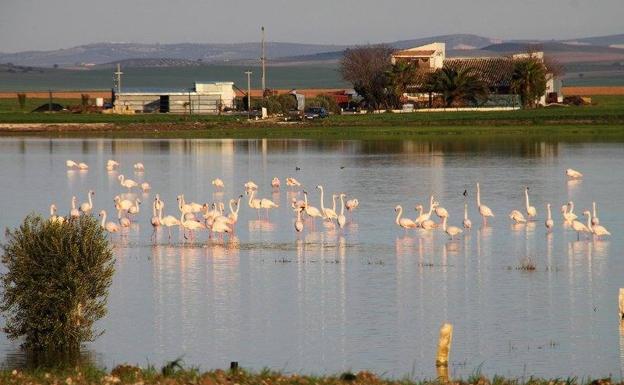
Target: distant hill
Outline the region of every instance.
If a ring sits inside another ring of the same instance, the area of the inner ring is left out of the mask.
[[[124,43],[97,43],[65,49],[50,51],[30,51],[15,53],[0,53],[0,63],[10,63],[31,66],[50,66],[57,65],[63,67],[89,66],[131,59],[181,59],[194,61],[201,60],[208,63],[223,63],[237,60],[257,58],[261,55],[259,43],[216,44],[146,44]],[[346,46],[269,42],[266,47],[268,52],[273,59],[288,56],[314,54],[318,53],[344,50]]]
[[[21,66],[75,68],[87,69],[94,68],[108,68],[119,62],[125,67],[180,67],[197,66],[203,64],[257,64],[260,56],[260,44],[256,42],[229,44],[193,44],[189,43],[171,44],[98,43],[51,51],[30,51],[15,53],[0,53],[0,63],[10,63]],[[524,51],[529,42],[517,41],[506,41],[470,34],[450,34],[390,42],[386,43],[399,49],[403,49],[434,42],[446,42],[448,56],[490,56]],[[539,42],[547,52],[559,54],[565,61],[621,61],[620,55],[624,53],[624,34],[607,36],[582,38],[568,40]],[[267,55],[272,65],[337,63],[348,45],[307,44],[278,42],[268,42],[267,47]]]

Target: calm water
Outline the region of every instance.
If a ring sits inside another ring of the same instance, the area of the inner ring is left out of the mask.
[[[624,187],[624,146],[620,143],[573,143],[535,140],[397,141],[330,141],[88,140],[6,139],[0,140],[0,225],[13,227],[30,211],[46,212],[53,201],[64,214],[74,193],[82,203],[89,188],[96,190],[95,207],[113,212],[113,195],[123,192],[114,173],[105,172],[105,161],[112,157],[122,164],[120,171],[132,179],[149,181],[165,202],[165,214],[177,214],[175,196],[184,192],[187,201],[208,202],[225,200],[242,193],[242,184],[251,178],[260,185],[259,195],[280,202],[281,208],[270,213],[270,221],[258,220],[255,212],[242,203],[236,237],[225,244],[211,241],[204,232],[193,244],[177,235],[170,244],[162,230],[155,245],[150,241],[151,194],[146,196],[136,223],[123,238],[113,236],[117,267],[109,302],[109,314],[97,325],[107,333],[87,347],[97,363],[111,367],[118,363],[157,364],[183,355],[185,362],[206,369],[226,366],[235,359],[243,366],[257,369],[265,367],[318,374],[367,369],[389,376],[433,377],[438,327],[447,320],[455,325],[450,374],[467,376],[481,365],[483,373],[519,376],[530,374],[549,377],[621,375],[624,364],[624,329],[618,324],[617,289],[624,286],[623,236],[624,208],[619,198]],[[272,194],[269,184],[272,177],[294,176],[304,184],[314,205],[319,206],[318,183],[329,192],[344,192],[361,202],[343,232],[317,224],[315,231],[308,225],[302,235],[294,234],[292,210],[286,208],[293,193]],[[394,206],[400,203],[413,218],[413,207],[434,193],[450,214],[450,224],[461,225],[464,189],[468,189],[469,213],[476,227],[452,243],[442,231],[405,233],[394,224]],[[568,200],[575,200],[577,214],[597,201],[601,222],[615,235],[604,241],[576,241],[576,235],[562,226],[558,208]],[[538,222],[514,228],[505,215],[513,208],[523,209],[523,186],[530,186],[532,203],[538,210]],[[496,215],[489,228],[481,229],[474,201],[476,180],[481,182],[483,202],[493,209]],[[0,334],[0,353],[6,366],[21,359],[16,345]],[[557,229],[547,237],[543,224],[546,202],[552,202]],[[580,183],[567,183],[563,172],[568,166],[584,171],[586,178]],[[66,171],[66,158],[89,163],[89,172]],[[514,269],[527,255],[537,263],[537,271],[525,272]],[[219,176],[227,183],[224,195],[215,194],[209,181]],[[139,160],[147,166],[143,175],[134,174],[131,165]]]

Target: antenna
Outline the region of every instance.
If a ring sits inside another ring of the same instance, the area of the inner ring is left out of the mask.
[[[121,92],[121,75],[123,75],[123,72],[121,72],[120,65],[118,62],[117,66],[117,70],[114,74],[115,76],[114,78],[115,82],[115,86],[117,94],[120,94]]]
[[[262,25],[261,30],[262,34],[261,51],[262,77],[262,91],[266,90],[266,63],[265,42],[265,29]]]

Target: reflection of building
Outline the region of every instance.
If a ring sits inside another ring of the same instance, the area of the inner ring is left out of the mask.
[[[458,70],[470,68],[485,82],[493,95],[492,100],[495,104],[501,105],[518,103],[517,98],[512,97],[511,82],[515,60],[531,57],[544,63],[544,52],[514,54],[510,56],[486,57],[446,58],[445,43],[432,43],[421,46],[395,52],[391,57],[392,64],[403,62],[412,63],[422,70],[422,75],[444,68],[452,68]],[[540,104],[545,104],[547,95],[556,101],[561,92],[561,81],[552,74],[547,74],[546,92],[540,99]],[[428,95],[420,94],[423,84],[416,84],[410,88],[414,90],[407,95],[413,99],[418,100],[419,96],[428,100]],[[507,102],[503,96],[507,96]]]
[[[235,95],[234,86],[234,82],[218,82],[206,83],[196,82],[192,89],[165,90],[161,89],[148,89],[129,91],[125,89],[120,93],[114,95],[114,103],[116,108],[138,112],[159,112],[163,113],[198,114],[211,114],[220,112],[225,108],[233,108]]]

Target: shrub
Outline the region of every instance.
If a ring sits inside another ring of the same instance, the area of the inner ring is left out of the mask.
[[[90,95],[88,94],[81,94],[81,104],[83,112],[88,108],[89,104]]]
[[[24,93],[18,93],[17,95],[19,107],[23,110],[25,108],[26,102],[26,94]]]
[[[17,229],[6,231],[6,242],[3,246],[2,262],[7,270],[0,278],[2,290],[0,308],[6,319],[4,330],[10,339],[24,338],[22,347],[33,352],[78,351],[81,343],[96,339],[101,333],[93,330],[93,323],[106,314],[106,302],[114,271],[114,258],[103,228],[93,217],[84,215],[77,219],[61,223],[45,219],[38,215],[30,214]]]
[[[325,108],[329,112],[336,113],[340,113],[340,108],[336,102],[334,98],[329,95],[322,94],[312,98],[306,100],[306,108],[317,107],[321,107]]]

